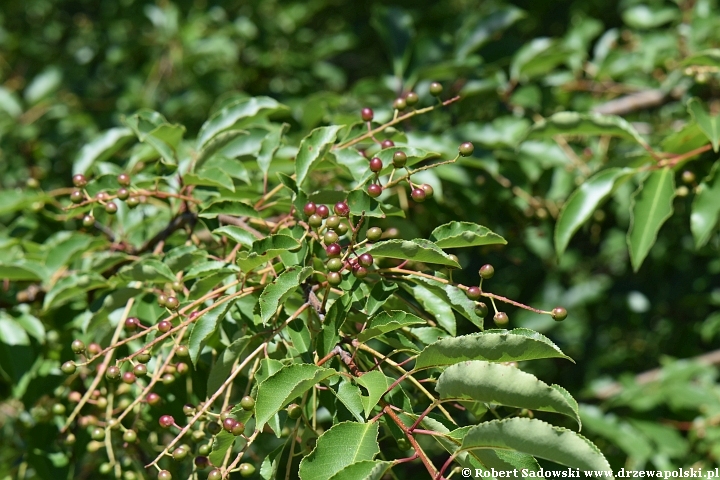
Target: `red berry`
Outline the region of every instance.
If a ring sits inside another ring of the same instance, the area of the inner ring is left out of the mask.
[[[370,267],[373,263],[374,260],[371,254],[367,253],[363,253],[365,254],[360,255],[358,259],[358,262],[361,266],[366,267]]]
[[[481,296],[481,291],[479,287],[475,286],[472,286],[467,289],[466,294],[467,297],[472,300],[477,300],[482,297]]]
[[[165,470],[160,470],[162,471],[158,472],[158,480],[172,480],[172,475],[169,471]]]
[[[171,322],[164,320],[163,320],[158,323],[157,327],[158,329],[161,333],[165,333],[171,330],[172,326]]]
[[[343,202],[337,202],[334,206],[334,210],[335,214],[341,217],[346,217],[349,215],[350,209],[348,205],[345,201],[341,201]]]
[[[326,248],[326,254],[331,258],[339,257],[342,253],[342,249],[340,245],[336,243],[330,243]]]
[[[426,197],[425,191],[423,189],[419,188],[414,188],[411,192],[411,196],[413,200],[419,203],[421,203],[425,201]]]
[[[244,433],[245,427],[244,423],[240,422],[236,422],[235,427],[234,425],[233,429],[229,432],[236,436],[242,435]]]
[[[179,301],[176,297],[172,296],[168,296],[166,300],[166,305],[165,305],[168,309],[173,310],[177,309],[179,305]]]
[[[105,374],[107,378],[111,380],[115,380],[119,378],[121,374],[120,368],[116,366],[112,366],[108,367]]]
[[[358,265],[357,265],[353,267],[352,272],[355,277],[360,279],[364,278],[368,275],[368,271],[365,267]]]
[[[310,202],[306,203],[303,209],[303,212],[308,216],[312,215],[317,212],[316,211],[317,207],[314,202]]]
[[[121,173],[117,178],[118,183],[122,186],[129,186],[131,182],[131,179],[129,175],[125,173]]]
[[[320,216],[323,220],[324,219],[328,217],[330,212],[328,207],[325,205],[319,205],[316,210],[316,214]]]
[[[381,159],[377,157],[373,157],[370,161],[370,170],[373,172],[377,173],[381,171],[383,167],[383,163]]]
[[[380,185],[376,184],[369,184],[367,188],[367,192],[370,197],[375,198],[376,198],[381,195],[383,189]]]
[[[122,381],[127,384],[132,384],[136,381],[136,377],[134,373],[130,371],[129,371],[122,374]]]
[[[134,317],[130,317],[125,320],[125,324],[124,325],[127,330],[132,331],[136,329],[139,326],[140,322],[138,318]]]
[[[497,312],[494,316],[494,322],[498,325],[504,325],[508,323],[509,319],[508,315],[504,312]]]
[[[90,343],[87,347],[87,353],[94,356],[95,355],[99,354],[102,350],[101,346],[97,343],[93,342],[94,343]]]
[[[77,174],[72,177],[72,179],[73,185],[78,188],[82,188],[86,186],[87,185],[87,181],[86,177],[82,174]]]
[[[105,206],[105,210],[107,214],[113,215],[117,212],[118,208],[116,204],[114,202],[110,201]]]
[[[156,393],[152,392],[146,396],[146,400],[149,405],[154,405],[158,404],[161,400],[161,396]]]
[[[393,141],[389,139],[388,139],[381,141],[381,147],[382,149],[386,149],[394,146],[395,145]]]
[[[168,428],[173,425],[175,424],[174,418],[170,415],[164,415],[160,417],[159,422],[160,426],[164,428]]]
[[[235,426],[239,423],[233,418],[226,418],[223,422],[223,427],[226,431],[231,432]]]
[[[372,109],[366,107],[361,110],[361,116],[364,121],[368,122],[372,121],[374,117],[374,113]]]

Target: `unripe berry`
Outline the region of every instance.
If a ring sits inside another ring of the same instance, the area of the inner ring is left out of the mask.
[[[366,237],[369,241],[374,242],[380,239],[383,233],[381,228],[377,227],[372,227],[368,229],[366,233]]]
[[[405,99],[401,98],[397,98],[393,103],[393,108],[400,111],[405,109],[407,105]]]
[[[336,215],[330,215],[325,222],[325,226],[329,229],[333,229],[337,228],[340,224],[341,220],[341,218]]]
[[[161,307],[165,307],[166,305],[167,300],[168,296],[163,293],[162,293],[158,295],[157,300],[159,306]]]
[[[92,356],[99,354],[102,350],[101,346],[97,343],[93,342],[94,343],[90,343],[87,347],[87,353],[90,355],[94,355]]]
[[[117,179],[118,183],[122,186],[129,186],[131,182],[131,179],[129,175],[125,173],[122,173],[118,175]]]
[[[482,302],[477,302],[475,308],[475,314],[482,318],[484,318],[488,313],[488,308],[486,304]]]
[[[134,373],[129,371],[128,372],[124,372],[122,375],[122,381],[127,384],[132,384],[136,381],[136,377]]]
[[[206,456],[210,454],[211,452],[211,446],[207,444],[203,445],[198,446],[198,454],[201,455]]]
[[[682,181],[687,184],[691,184],[694,183],[695,179],[695,175],[692,171],[686,170],[682,172]]]
[[[333,208],[335,214],[341,217],[346,217],[349,215],[350,209],[348,205],[345,201],[341,201],[336,203]]]
[[[173,417],[170,415],[164,415],[160,417],[159,422],[160,426],[164,428],[168,428],[172,426],[175,422]]]
[[[366,107],[361,110],[361,116],[363,120],[364,121],[368,122],[372,121],[374,117],[374,113],[372,109]]]
[[[370,161],[369,166],[370,170],[373,172],[377,173],[381,171],[383,167],[383,163],[381,159],[377,157],[373,157]]]
[[[127,200],[126,202],[128,207],[132,209],[138,206],[140,202],[138,198],[134,196],[130,196]]]
[[[312,214],[308,219],[308,224],[313,228],[317,228],[321,226],[323,221],[321,217],[317,214]]]
[[[340,257],[342,253],[342,249],[340,245],[336,243],[332,243],[326,246],[326,253],[329,258],[335,258]]]
[[[235,425],[230,432],[231,433],[236,436],[242,435],[244,433],[245,427],[244,423],[238,421]]]
[[[418,203],[422,203],[425,201],[426,195],[423,189],[419,188],[414,188],[411,192],[411,196],[414,201]]]
[[[151,392],[146,396],[146,400],[149,405],[156,405],[161,402],[161,397],[157,393]]]
[[[79,354],[83,353],[84,352],[86,348],[84,343],[80,340],[74,340],[71,344],[71,349],[74,353]]]
[[[73,190],[75,191],[71,192],[70,199],[72,203],[78,204],[82,202],[83,202],[84,198],[85,198],[83,192],[79,190]]]
[[[302,413],[302,409],[299,405],[295,404],[290,404],[287,408],[288,417],[291,419],[295,420],[301,417]]]
[[[195,407],[191,404],[185,404],[183,407],[183,412],[185,416],[191,417],[195,415],[196,411]]]
[[[241,400],[240,404],[243,409],[247,411],[249,411],[253,410],[255,405],[255,401],[252,397],[248,396],[244,396]]]
[[[91,433],[91,437],[92,439],[97,441],[101,441],[105,439],[105,429],[100,427],[97,427],[93,429]]]
[[[53,405],[52,409],[52,413],[59,416],[64,415],[66,411],[66,407],[62,404],[61,403],[57,403]]]
[[[389,139],[386,139],[381,142],[381,149],[386,149],[392,147],[396,146],[395,145],[393,141]]]
[[[335,243],[339,240],[339,236],[333,230],[329,230],[324,234],[323,238],[323,242],[327,245]]]
[[[208,432],[212,435],[216,435],[221,431],[222,427],[216,422],[209,422],[206,427]]]
[[[380,185],[376,184],[369,184],[367,188],[367,192],[370,197],[375,198],[379,197],[382,193],[383,188]]]
[[[180,362],[176,365],[177,373],[181,375],[182,375],[186,374],[189,370],[189,366],[185,363],[184,362]]]
[[[87,185],[87,181],[86,177],[82,174],[77,174],[72,177],[72,179],[73,185],[78,188],[82,188],[86,186]]]
[[[118,208],[116,204],[113,201],[109,202],[105,205],[105,210],[107,214],[113,215],[117,212]]]
[[[443,89],[442,85],[440,83],[436,82],[432,82],[430,85],[429,90],[432,96],[438,96],[442,93]]]
[[[150,361],[151,357],[151,355],[150,354],[146,352],[142,352],[135,357],[137,361],[141,363],[142,364],[146,364]]]
[[[366,267],[370,267],[373,263],[374,260],[371,254],[367,253],[365,253],[360,255],[358,259],[358,263],[362,266]]]
[[[187,456],[188,452],[185,448],[181,446],[175,449],[172,454],[173,458],[177,461],[183,460]]]
[[[328,207],[325,205],[319,205],[316,210],[316,214],[320,216],[322,219],[326,219],[328,217],[330,212]]]
[[[166,307],[171,310],[173,310],[177,309],[179,305],[179,301],[176,297],[172,296],[168,296],[166,302]]]
[[[91,215],[85,215],[83,218],[82,222],[83,226],[88,227],[88,228],[94,226],[95,218]]]
[[[309,203],[306,203],[303,209],[304,214],[307,216],[313,215],[316,211],[317,207],[315,203],[311,202],[307,202]]]
[[[171,322],[165,320],[161,320],[157,325],[158,331],[162,332],[160,333],[165,333],[171,330],[172,326]]]
[[[493,318],[494,322],[498,325],[505,325],[509,322],[509,318],[507,314],[504,312],[497,312],[494,316]]]
[[[461,156],[466,157],[472,155],[472,154],[474,150],[474,145],[470,142],[464,142],[466,143],[462,143],[459,147],[458,150]]]
[[[394,168],[401,168],[405,166],[407,162],[407,155],[402,151],[398,151],[393,154],[392,164],[393,163]]]
[[[368,276],[368,272],[367,268],[364,267],[359,265],[357,265],[352,268],[352,272],[355,277],[359,279],[362,279]]]
[[[168,385],[173,383],[175,381],[175,377],[173,374],[167,373],[162,376],[162,380],[161,380],[164,385]]]
[[[126,430],[123,434],[123,441],[127,442],[128,443],[134,443],[137,439],[137,433],[133,430]]]
[[[130,197],[130,193],[128,189],[123,187],[123,188],[118,189],[117,193],[116,194],[117,198],[121,200],[126,200]]]
[[[405,101],[408,107],[409,106],[413,106],[418,103],[419,99],[418,95],[417,94],[413,92],[409,92],[405,97]]]
[[[556,307],[552,310],[551,314],[552,318],[556,321],[562,321],[566,319],[567,317],[567,311],[565,308],[561,307]]]
[[[428,184],[423,184],[419,186],[425,193],[425,198],[427,199],[431,199],[434,195],[434,190],[432,186]]]
[[[113,466],[108,462],[104,462],[99,466],[98,471],[100,474],[105,475],[109,474],[112,470]]]
[[[216,469],[213,469],[208,475],[207,480],[221,480],[222,478],[222,474],[220,470]]]
[[[341,221],[341,222],[335,230],[338,235],[341,236],[345,235],[348,231],[348,226],[346,222]]]
[[[487,280],[493,277],[494,273],[494,268],[491,264],[486,264],[481,267],[479,271],[480,276],[484,279]]]
[[[331,286],[335,286],[339,285],[342,281],[342,276],[337,272],[329,272],[327,275],[327,281]]]
[[[239,470],[242,477],[245,478],[252,476],[255,472],[255,470],[256,470],[254,466],[248,463],[243,463],[239,465]]]
[[[327,261],[326,266],[329,272],[339,272],[343,267],[343,263],[341,259],[337,258],[332,258]]]
[[[158,480],[172,480],[172,475],[169,471],[165,470],[160,470],[162,471],[158,472]]]
[[[105,374],[106,376],[109,380],[115,380],[119,378],[121,374],[120,368],[116,366],[112,366],[108,367]]]
[[[133,373],[137,376],[145,376],[147,373],[147,368],[145,364],[139,363],[133,368]]]
[[[476,286],[472,286],[467,289],[466,294],[467,297],[472,300],[477,300],[481,298],[481,291],[479,287]]]

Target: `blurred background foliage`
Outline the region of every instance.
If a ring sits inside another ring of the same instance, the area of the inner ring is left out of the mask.
[[[662,100],[620,113],[656,146],[689,123],[686,100],[697,95],[717,113],[720,77],[714,68],[688,70],[682,61],[704,50],[720,47],[720,16],[716,0],[640,1],[565,0],[552,2],[475,0],[364,2],[339,0],[277,1],[3,0],[0,15],[0,250],[9,250],[15,239],[41,244],[59,231],[76,228],[44,212],[41,190],[53,194],[70,184],[72,163],[83,145],[139,109],[148,107],[185,126],[191,139],[211,112],[233,97],[266,95],[290,106],[288,138],[298,140],[316,125],[357,122],[361,106],[373,107],[378,121],[392,117],[391,100],[412,89],[427,103],[429,82],[440,81],[449,95],[462,95],[462,101],[404,124],[408,144],[451,156],[462,140],[476,145],[474,157],[427,173],[422,180],[435,186],[439,201],[412,206],[399,226],[403,237],[427,236],[434,226],[455,219],[485,224],[509,240],[508,247],[481,249],[459,257],[464,270],[457,278],[468,283],[477,281],[477,268],[488,261],[496,266],[491,291],[542,308],[564,305],[571,314],[564,324],[520,311],[509,311],[512,326],[527,326],[550,336],[577,364],[547,361],[528,366],[544,381],[561,384],[583,402],[584,433],[597,443],[615,468],[720,466],[720,389],[712,356],[702,363],[676,360],[693,358],[718,348],[720,329],[720,239],[716,228],[706,246],[696,250],[688,225],[694,185],[709,172],[717,157],[709,151],[676,171],[691,170],[696,177],[674,201],[675,210],[641,268],[634,274],[627,251],[628,206],[637,178],[616,187],[609,202],[593,214],[558,260],[552,241],[559,208],[575,187],[604,166],[630,164],[639,152],[627,142],[607,137],[572,137],[556,141],[522,142],[528,127],[541,118],[563,110],[586,112],[629,94],[656,90]],[[67,356],[74,326],[59,311],[47,316],[32,313],[33,293],[27,284],[6,282],[0,292],[0,475],[20,479],[29,470],[39,478],[54,478],[65,466],[49,444],[54,428],[45,423],[52,401],[48,395],[62,380],[58,362]],[[640,378],[636,374],[659,367],[658,371]]]

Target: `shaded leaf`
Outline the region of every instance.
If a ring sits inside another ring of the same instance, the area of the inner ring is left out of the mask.
[[[254,207],[238,201],[226,200],[221,200],[211,204],[200,212],[198,216],[202,218],[215,218],[219,215],[223,214],[241,217],[250,217],[259,218],[259,214]]]
[[[309,174],[323,158],[335,141],[338,133],[345,126],[337,125],[321,127],[315,129],[301,141],[295,161],[296,183],[302,189]]]
[[[379,428],[379,422],[367,423],[342,422],[333,426],[318,438],[315,449],[300,462],[299,475],[302,480],[328,480],[351,465],[358,462],[372,460],[380,451],[377,439]]]
[[[231,371],[233,363],[245,352],[255,348],[259,345],[260,338],[256,336],[246,335],[232,342],[218,357],[209,373],[207,383],[207,392],[215,392],[227,378]]]
[[[383,312],[372,319],[366,329],[356,336],[359,342],[365,342],[372,338],[397,329],[412,325],[425,324],[424,320],[412,314],[401,311],[393,311],[389,312]]]
[[[484,45],[493,38],[493,36],[509,27],[517,21],[525,17],[525,12],[513,6],[504,6],[498,8],[488,15],[480,17],[478,22],[465,34],[463,39],[458,42],[456,57],[461,59],[466,57]]]
[[[235,301],[231,300],[220,303],[216,303],[212,308],[195,320],[194,325],[189,337],[188,344],[191,361],[196,365],[203,346],[216,330],[219,327],[220,323]]]
[[[604,115],[595,113],[560,112],[538,122],[529,129],[526,139],[543,138],[551,138],[557,135],[610,135],[633,140],[644,147],[649,146],[632,125],[621,117],[612,115]]]
[[[263,174],[267,174],[272,160],[280,145],[282,137],[289,125],[285,123],[272,129],[270,131],[263,141],[260,151],[257,157],[257,162],[259,167]]]
[[[259,298],[262,324],[265,325],[275,314],[280,304],[286,300],[288,296],[292,294],[302,282],[312,274],[312,267],[306,267],[299,270],[291,270],[284,272],[276,278],[273,283],[265,287]]]
[[[506,240],[486,227],[469,222],[461,222],[453,221],[435,228],[431,234],[431,238],[438,247],[443,248],[453,248],[468,247],[497,244],[507,244]]]
[[[212,231],[213,233],[219,235],[223,235],[244,246],[250,246],[258,239],[254,235],[247,230],[237,226],[226,225]]]
[[[126,281],[134,280],[144,282],[163,283],[168,282],[172,283],[177,279],[168,266],[155,259],[144,258],[137,261],[133,264],[122,268],[118,273],[119,278]]]
[[[716,161],[707,177],[700,184],[692,204],[692,211],[690,219],[691,223],[691,229],[695,242],[695,247],[699,248],[705,245],[709,240],[713,230],[717,224],[720,216],[720,173],[720,162]]]
[[[363,403],[361,400],[361,395],[360,388],[343,378],[340,382],[337,391],[330,389],[335,394],[337,398],[348,410],[355,417],[358,422],[364,422],[363,414]]]
[[[711,116],[702,105],[699,99],[693,97],[688,103],[688,111],[692,116],[702,131],[710,141],[715,152],[718,152],[720,145],[720,116]]]

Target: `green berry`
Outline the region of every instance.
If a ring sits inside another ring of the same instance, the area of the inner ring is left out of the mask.
[[[146,364],[150,361],[151,357],[149,353],[145,352],[142,352],[136,356],[136,360],[140,363],[142,364]]]
[[[436,82],[432,82],[430,85],[429,90],[432,96],[438,96],[442,93],[443,89],[442,85],[440,83]]]
[[[326,266],[329,272],[339,272],[343,267],[343,263],[341,259],[337,258],[332,258],[327,261]]]
[[[475,307],[475,314],[480,317],[482,318],[486,317],[489,311],[487,306],[485,303],[481,302],[477,302],[477,303]]]
[[[464,142],[466,143],[462,143],[459,147],[458,150],[461,156],[466,157],[472,155],[472,154],[474,150],[474,145],[470,142]]]
[[[238,436],[243,434],[245,429],[245,427],[244,423],[240,422],[236,422],[235,426],[229,431],[235,436]]]
[[[323,222],[323,220],[321,216],[317,214],[312,214],[308,219],[308,224],[313,228],[317,228],[321,226]]]
[[[80,190],[73,190],[75,191],[71,192],[70,199],[72,203],[78,204],[82,202],[85,198],[83,192]]]
[[[127,442],[128,443],[134,443],[137,439],[137,433],[133,430],[126,430],[123,434],[123,441]]]
[[[130,196],[126,201],[127,206],[132,209],[138,206],[140,202],[138,198],[134,196]]]
[[[239,470],[242,477],[245,478],[249,477],[254,474],[256,470],[254,466],[248,463],[243,463],[239,465]]]
[[[341,222],[341,218],[340,217],[336,215],[331,215],[333,216],[329,216],[325,222],[325,226],[329,229],[335,229],[339,226]]]
[[[338,226],[336,230],[335,230],[338,235],[341,236],[345,235],[348,231],[348,226],[346,222],[341,222]]]
[[[74,340],[71,344],[71,349],[74,353],[78,354],[82,354],[86,349],[85,344],[80,340]]]
[[[409,106],[413,106],[418,103],[419,99],[418,95],[417,94],[413,92],[409,92],[405,97],[405,101],[408,107]]]
[[[565,308],[561,307],[556,307],[552,310],[551,315],[554,320],[559,322],[565,320],[567,317],[567,311]]]
[[[129,186],[131,182],[131,178],[128,174],[124,173],[121,173],[117,178],[118,183],[122,186]]]
[[[161,307],[165,307],[166,305],[168,296],[163,293],[162,293],[158,295],[157,300],[159,306]]]
[[[434,190],[432,186],[428,184],[423,184],[419,186],[425,193],[425,198],[428,199],[432,198],[434,195]]]
[[[208,480],[221,480],[222,478],[222,472],[218,469],[214,469],[208,474],[207,479]]]
[[[337,272],[329,272],[327,275],[327,281],[330,285],[335,286],[339,285],[342,281],[342,276]]]
[[[377,227],[372,227],[368,229],[366,233],[366,237],[369,241],[374,242],[380,240],[381,237],[383,232],[381,228]]]
[[[243,409],[247,411],[249,411],[253,410],[255,405],[255,401],[252,397],[248,396],[244,396],[241,400],[240,404]]]
[[[198,454],[201,455],[206,456],[210,454],[212,450],[210,445],[209,444],[205,444],[198,447]]]
[[[66,411],[66,407],[62,404],[61,403],[57,403],[53,405],[52,409],[52,413],[55,415],[59,416],[64,415]]]
[[[400,111],[405,109],[407,105],[405,99],[401,98],[397,98],[393,103],[393,108]]]
[[[112,202],[108,202],[105,206],[105,210],[108,214],[112,215],[116,214],[118,209],[117,205],[114,202],[110,201]]]
[[[393,166],[396,168],[401,168],[405,166],[407,162],[407,155],[402,151],[398,151],[393,154],[393,160],[392,158]]]
[[[694,173],[692,171],[686,170],[682,172],[682,181],[687,184],[692,184],[694,183],[696,178]]]
[[[85,215],[83,218],[82,222],[83,226],[87,227],[88,228],[94,226],[95,218],[91,215]]]
[[[177,309],[179,305],[179,301],[177,298],[173,296],[169,296],[166,301],[166,305],[165,305],[168,309],[173,310]]]
[[[82,174],[77,174],[72,177],[72,179],[73,185],[78,188],[82,188],[86,186],[87,185],[87,181],[86,177]]]
[[[325,245],[328,245],[336,243],[339,239],[339,238],[338,234],[334,231],[330,230],[325,233],[323,237],[323,241]]]
[[[179,345],[176,350],[176,355],[184,358],[189,356],[189,347],[186,345]]]
[[[105,475],[109,474],[112,470],[112,465],[108,462],[104,462],[106,463],[102,463],[99,467],[98,470],[100,474]]]
[[[91,438],[94,440],[99,441],[103,441],[105,438],[105,429],[100,427],[96,427],[92,430],[91,434]]]
[[[287,408],[288,417],[291,419],[295,420],[301,417],[302,413],[302,409],[299,405],[295,404],[290,404]]]
[[[139,363],[133,368],[133,373],[137,376],[144,376],[148,373],[147,367],[145,364]]]
[[[493,277],[494,273],[494,268],[491,264],[486,264],[481,267],[479,271],[480,276],[484,279],[487,280]]]
[[[183,460],[183,459],[187,457],[188,453],[188,451],[183,447],[177,447],[172,453],[173,458],[177,461]]]
[[[160,470],[162,471],[158,472],[158,480],[172,480],[172,475],[169,471],[165,470]]]
[[[130,193],[128,189],[123,187],[123,188],[118,189],[117,193],[116,194],[117,198],[121,200],[126,200],[130,197]]]
[[[504,312],[497,312],[494,316],[493,318],[494,322],[498,325],[505,325],[509,322],[509,318],[507,314]]]

